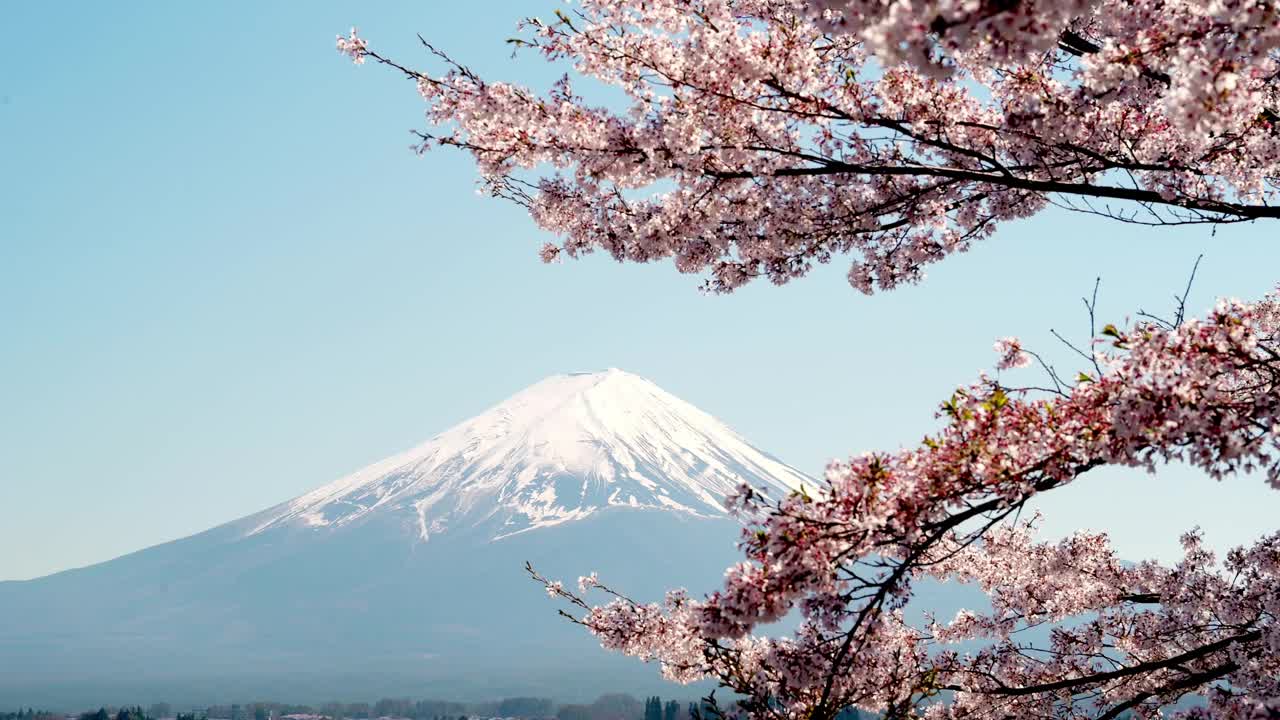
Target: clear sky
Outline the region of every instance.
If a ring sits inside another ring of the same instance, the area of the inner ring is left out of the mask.
[[[606,258],[544,267],[535,255],[544,238],[518,208],[474,195],[474,173],[465,156],[439,151],[420,159],[407,150],[422,107],[409,84],[377,66],[354,67],[333,50],[333,37],[355,23],[378,49],[415,62],[418,31],[483,73],[545,87],[556,72],[531,55],[513,60],[504,41],[521,15],[553,12],[557,0],[484,3],[306,3],[30,2],[5,6],[7,56],[0,82],[0,579],[26,578],[95,562],[195,532],[275,504],[433,435],[551,373],[616,366],[640,374],[728,422],[756,444],[814,474],[833,456],[912,443],[932,426],[935,404],[994,361],[993,339],[1012,334],[1055,354],[1050,327],[1082,339],[1087,323],[1079,299],[1101,274],[1103,318],[1118,321],[1137,309],[1166,310],[1199,252],[1206,255],[1190,304],[1201,311],[1218,295],[1257,297],[1280,279],[1279,225],[1151,230],[1056,212],[1010,226],[966,255],[934,267],[926,283],[869,299],[848,288],[844,260],[784,289],[761,284],[727,297],[707,297],[669,265],[619,266]],[[1276,527],[1280,496],[1252,477],[1217,485],[1177,467],[1152,478],[1118,471],[1087,478],[1046,501],[1048,533],[1084,526],[1110,530],[1127,556],[1171,558],[1178,533],[1198,522],[1220,548]]]

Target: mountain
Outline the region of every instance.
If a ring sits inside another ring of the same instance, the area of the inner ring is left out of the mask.
[[[280,505],[187,538],[102,563],[29,581],[0,583],[0,705],[72,706],[156,701],[193,702],[270,697],[313,701],[393,695],[483,698],[532,693],[574,700],[607,690],[659,688],[656,669],[610,655],[555,614],[555,606],[522,571],[526,559],[548,574],[571,579],[590,571],[647,599],[674,585],[709,591],[735,556],[736,527],[719,504],[725,493],[744,482],[780,493],[807,480],[802,473],[752,446],[718,420],[633,374],[612,370],[550,377],[426,442]]]
[[[325,528],[336,530],[366,522],[392,520],[423,542],[447,531],[481,531],[493,540],[585,518],[611,508],[665,510],[700,517],[723,516],[722,498],[742,481],[784,492],[807,479],[803,474],[753,447],[716,419],[640,377],[615,369],[594,373],[576,373],[548,378],[485,412],[404,453],[392,457],[286,503],[239,522],[249,536],[281,528]]]

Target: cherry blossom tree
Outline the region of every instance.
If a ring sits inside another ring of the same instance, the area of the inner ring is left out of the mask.
[[[561,239],[542,248],[545,260],[603,250],[622,261],[647,262],[671,257],[680,272],[705,274],[708,288],[727,292],[758,276],[783,283],[842,253],[854,256],[849,280],[864,293],[920,278],[924,267],[991,234],[1002,221],[1033,215],[1052,203],[1139,224],[1222,223],[1277,218],[1280,116],[1280,7],[1272,0],[1022,0],[582,0],[552,20],[529,19],[513,42],[518,50],[571,65],[573,78],[621,90],[626,102],[594,105],[577,92],[568,74],[545,94],[481,77],[424,42],[440,71],[416,70],[377,53],[354,32],[339,39],[339,49],[359,62],[369,59],[394,67],[413,81],[429,107],[419,149],[445,144],[473,154],[486,192],[526,206],[535,222]]]
[[[869,453],[830,465],[821,485],[775,500],[744,486],[729,504],[747,523],[741,544],[745,560],[727,570],[723,587],[703,600],[672,591],[662,604],[640,604],[600,584],[596,576],[582,577],[578,593],[533,574],[578,611],[565,614],[595,634],[606,648],[660,663],[667,677],[682,682],[711,678],[743,697],[738,708],[756,718],[829,718],[851,705],[897,718],[1115,718],[1128,711],[1147,718],[1192,693],[1206,694],[1210,704],[1192,714],[1218,718],[1275,718],[1280,709],[1280,531],[1217,559],[1194,530],[1181,537],[1185,557],[1174,566],[1121,562],[1104,534],[1082,532],[1056,543],[1036,539],[1035,520],[1018,519],[1029,501],[1104,465],[1155,469],[1172,461],[1199,467],[1215,478],[1257,471],[1280,490],[1280,297],[1274,293],[1257,303],[1223,302],[1206,318],[1178,323],[1144,322],[1124,331],[1108,324],[1102,332],[1112,347],[1096,356],[1097,371],[1043,390],[1011,388],[988,376],[956,391],[938,411],[944,427],[913,448],[893,453]],[[988,593],[992,607],[915,627],[903,615],[915,585],[927,580],[975,583]],[[997,342],[1001,367],[1015,368],[1033,361],[1015,338]],[[787,637],[770,637],[761,630],[790,614],[799,614],[800,626]],[[593,589],[613,595],[609,603],[593,607],[584,596]],[[1031,642],[1027,631],[1048,628],[1047,642]]]
[[[545,261],[603,250],[624,263],[672,259],[679,272],[705,275],[707,288],[726,293],[757,277],[784,283],[841,254],[852,255],[849,281],[865,293],[919,280],[926,266],[991,234],[1004,221],[1032,215],[1051,205],[1151,225],[1247,222],[1280,218],[1280,5],[1263,0],[582,0],[551,20],[527,19],[513,46],[571,66],[573,79],[615,88],[622,102],[590,103],[567,74],[546,93],[483,78],[423,40],[436,72],[381,55],[353,30],[337,47],[359,64],[371,59],[406,75],[427,104],[427,125],[416,148],[453,147],[472,154],[487,193],[518,203],[559,240],[541,251]],[[1103,327],[1086,373],[1039,389],[1011,387],[1000,378],[1032,364],[1051,369],[1013,337],[996,342],[998,376],[982,376],[940,405],[941,430],[907,451],[861,455],[829,466],[821,485],[775,499],[745,486],[728,504],[744,520],[743,561],[728,570],[721,589],[702,599],[674,590],[658,605],[636,602],[587,575],[576,591],[531,571],[605,647],[659,663],[673,681],[713,680],[737,695],[737,710],[756,718],[829,720],[850,706],[907,718],[1152,718],[1188,694],[1205,695],[1209,705],[1188,712],[1218,718],[1280,718],[1280,532],[1218,559],[1195,530],[1183,536],[1184,559],[1172,566],[1123,563],[1102,534],[1081,533],[1056,543],[1040,540],[1023,511],[1031,500],[1104,465],[1154,469],[1168,462],[1188,463],[1215,477],[1256,472],[1280,490],[1280,294],[1254,302],[1224,301],[1206,317]],[[927,581],[975,583],[987,592],[991,607],[913,626],[905,612],[915,586]],[[780,636],[766,632],[783,617],[797,617],[799,627]]]

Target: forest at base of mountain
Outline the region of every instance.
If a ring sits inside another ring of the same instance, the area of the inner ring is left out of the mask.
[[[0,720],[494,720],[716,720],[704,700],[678,700],[652,696],[641,700],[627,693],[605,693],[589,704],[560,704],[549,698],[531,697],[504,698],[500,700],[468,703],[438,700],[382,699],[375,702],[329,702],[317,705],[295,704],[268,701],[213,705],[202,708],[177,709],[168,702],[153,703],[145,709],[141,706],[104,707],[80,712],[65,712],[30,708],[0,713]],[[873,717],[851,708],[841,713],[836,720],[863,720]]]

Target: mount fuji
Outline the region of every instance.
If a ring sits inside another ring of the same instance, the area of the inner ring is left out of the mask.
[[[785,492],[806,480],[803,474],[755,448],[716,419],[640,377],[615,369],[594,373],[577,373],[547,378],[493,408],[408,451],[375,464],[296,499],[243,520],[239,525],[249,536],[282,528],[326,528],[333,531],[371,521],[393,521],[422,542],[450,531],[480,531],[493,540],[586,518],[611,508],[662,510],[704,518],[724,515],[721,500],[741,482]]]
[[[606,654],[588,637],[556,617],[555,608],[521,570],[527,559],[546,574],[571,579],[596,569],[610,583],[651,599],[670,586],[708,591],[734,557],[737,528],[720,503],[725,494],[744,482],[780,495],[808,480],[804,474],[748,443],[718,420],[637,376],[614,369],[549,377],[482,413],[413,448],[282,504],[198,534],[96,565],[23,582],[0,582],[0,706],[212,701],[271,697],[314,701],[389,696],[484,698],[531,693],[571,700],[610,690],[642,691],[662,686],[656,669]]]

